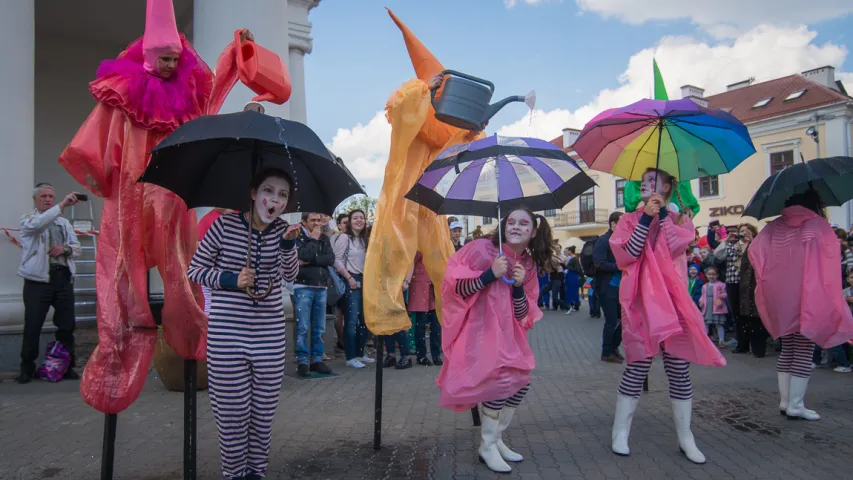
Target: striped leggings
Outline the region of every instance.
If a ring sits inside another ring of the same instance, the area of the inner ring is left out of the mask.
[[[505,405],[512,408],[517,408],[530,389],[530,385],[529,383],[512,396],[505,399],[483,402],[484,407],[492,410],[499,411],[503,409]]]
[[[264,475],[268,466],[272,424],[279,397],[284,368],[284,331],[267,333],[262,340],[257,338],[260,333],[240,335],[232,330],[230,339],[209,335],[207,358],[208,362],[209,392],[212,409],[218,429],[223,474],[227,478],[242,478],[249,474]],[[211,322],[210,333],[218,333],[216,322]]]
[[[669,381],[669,390],[670,398],[674,400],[688,400],[692,398],[692,385],[689,373],[689,362],[675,357],[664,351],[663,356],[664,369]],[[636,362],[628,363],[618,389],[619,394],[630,397],[639,398],[641,394],[643,384],[651,369],[653,359],[651,357]]]
[[[777,372],[788,373],[793,376],[804,378],[809,378],[812,372],[812,358],[814,350],[814,343],[799,333],[793,333],[782,337],[782,350],[777,361]]]

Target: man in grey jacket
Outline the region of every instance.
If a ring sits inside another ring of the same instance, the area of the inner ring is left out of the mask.
[[[24,329],[21,356],[21,373],[17,379],[18,383],[29,383],[35,372],[35,362],[39,353],[39,341],[44,321],[50,307],[54,308],[53,322],[57,329],[54,337],[68,350],[71,357],[71,364],[64,378],[77,380],[79,376],[73,369],[75,365],[74,340],[75,319],[73,281],[75,270],[73,258],[81,256],[81,246],[69,221],[61,216],[63,209],[79,202],[75,193],[69,193],[59,204],[55,204],[55,190],[50,184],[40,183],[33,190],[34,210],[22,217],[20,227],[23,252],[18,274],[24,278],[23,297],[25,309]]]

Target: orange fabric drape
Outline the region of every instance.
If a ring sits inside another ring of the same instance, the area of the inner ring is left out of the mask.
[[[411,322],[403,301],[402,284],[418,250],[423,254],[423,262],[433,285],[441,285],[448,260],[454,253],[446,218],[404,198],[426,168],[439,153],[448,147],[477,139],[478,135],[439,122],[435,117],[426,80],[445,69],[435,58],[389,9],[390,15],[402,32],[418,79],[410,80],[392,94],[386,105],[386,117],[392,127],[390,151],[366,259],[363,292],[365,319],[368,328],[375,334],[388,335],[411,328]],[[436,310],[441,320],[441,298],[436,295]]]

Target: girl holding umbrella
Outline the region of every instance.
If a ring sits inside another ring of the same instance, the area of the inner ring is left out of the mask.
[[[754,239],[748,253],[755,277],[755,302],[762,321],[773,338],[782,338],[782,351],[777,362],[777,375],[780,394],[780,413],[791,419],[820,420],[820,415],[804,406],[804,399],[812,368],[812,355],[815,343],[824,348],[831,348],[853,338],[853,318],[843,296],[838,294],[841,260],[837,237],[826,218],[824,211],[825,206],[818,191],[811,187],[810,181],[810,188],[802,193],[797,193],[788,198],[779,218],[769,223]]]
[[[537,304],[539,293],[537,270],[545,268],[555,254],[550,227],[544,217],[518,207],[501,220],[500,232],[506,242],[501,244],[498,233],[469,242],[450,259],[442,285],[443,314],[442,341],[445,360],[437,382],[441,389],[440,406],[462,412],[480,404],[482,423],[479,457],[494,472],[508,472],[512,470],[506,462],[520,462],[524,457],[506,447],[501,435],[509,426],[515,411],[530,388],[530,372],[536,364],[527,340],[527,332],[543,315]],[[500,280],[511,275],[513,284]]]
[[[622,274],[620,289],[620,302],[623,309],[623,342],[626,354],[627,366],[618,390],[616,413],[612,433],[612,452],[621,455],[629,455],[628,440],[632,419],[640,397],[642,386],[651,368],[653,357],[662,354],[670,392],[679,446],[690,461],[699,464],[705,463],[705,457],[697,447],[690,427],[692,414],[692,386],[689,374],[689,363],[714,366],[725,366],[725,360],[706,334],[702,316],[685,288],[687,281],[686,247],[695,237],[695,230],[688,216],[668,211],[666,207],[674,191],[678,198],[676,178],[662,170],[648,169],[642,177],[641,192],[644,203],[637,211],[623,215],[610,240],[610,245]]]
[[[268,169],[255,176],[251,187],[252,211],[223,215],[216,219],[201,242],[188,270],[190,280],[212,289],[207,344],[207,356],[211,405],[218,428],[223,475],[230,479],[259,479],[264,476],[268,465],[272,423],[280,392],[285,356],[285,329],[281,285],[295,280],[299,267],[294,240],[299,234],[300,225],[290,226],[279,218],[289,202],[293,181],[288,174],[280,170]],[[247,229],[251,229],[250,254],[252,266],[245,266]],[[248,294],[251,288],[270,293],[262,298]]]

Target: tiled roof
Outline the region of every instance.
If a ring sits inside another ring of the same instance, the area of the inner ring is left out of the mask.
[[[721,109],[730,113],[745,123],[766,119],[813,108],[837,103],[853,101],[853,98],[809,80],[800,75],[792,75],[748,86],[706,97],[710,108]],[[797,98],[785,101],[789,95],[802,90],[806,92]],[[764,106],[754,107],[758,102],[771,98]]]

